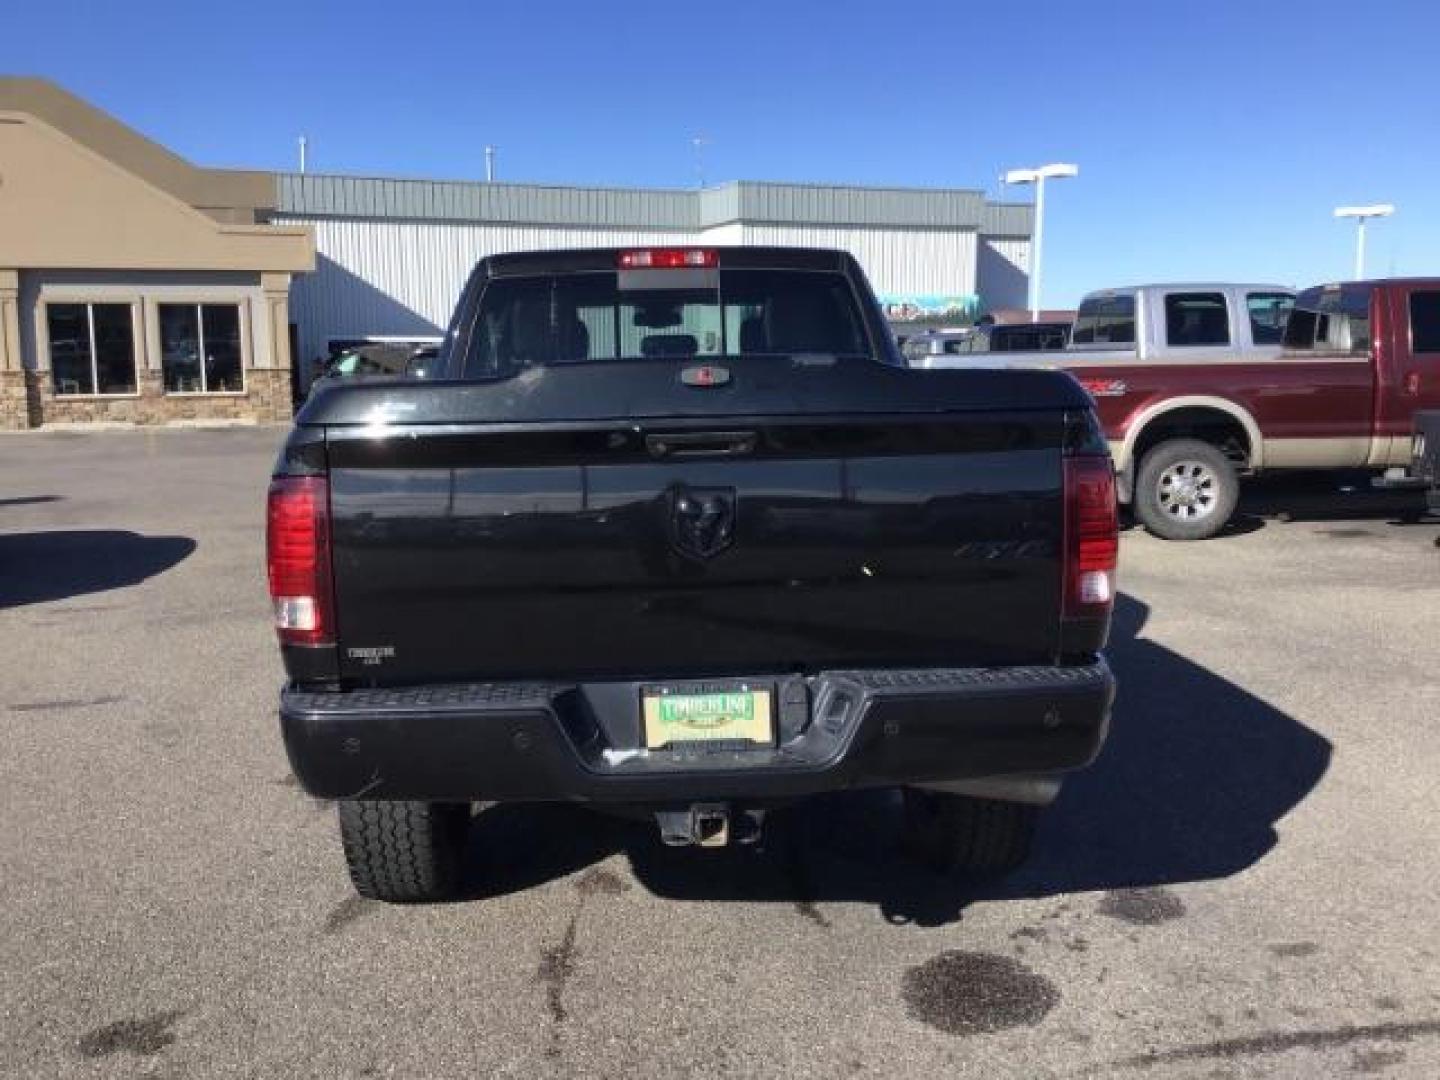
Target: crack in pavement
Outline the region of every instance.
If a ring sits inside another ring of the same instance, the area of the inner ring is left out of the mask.
[[[1389,1041],[1408,1042],[1418,1035],[1440,1035],[1440,1019],[1367,1025],[1348,1024],[1333,1029],[1289,1032],[1267,1032],[1259,1035],[1183,1046],[1167,1050],[1155,1050],[1086,1069],[1087,1076],[1102,1073],[1112,1067],[1146,1068],[1162,1064],[1210,1059],[1279,1054],[1296,1049],[1324,1050],[1367,1041]]]

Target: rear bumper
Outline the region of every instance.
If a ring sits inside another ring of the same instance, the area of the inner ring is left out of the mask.
[[[472,684],[324,693],[283,690],[279,719],[291,764],[304,789],[318,797],[458,801],[569,800],[607,802],[659,802],[710,799],[777,800],[849,788],[944,782],[1021,774],[1050,774],[1081,768],[1097,756],[1106,734],[1116,684],[1103,658],[1085,666],[905,671],[834,672],[780,683],[780,746],[763,750],[637,753],[624,748],[637,742],[616,740],[615,709],[638,708],[638,686],[554,684]]]

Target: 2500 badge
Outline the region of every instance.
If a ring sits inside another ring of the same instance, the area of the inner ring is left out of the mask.
[[[366,666],[379,666],[384,660],[393,659],[396,655],[394,646],[385,645],[386,646],[360,647],[350,647],[346,649],[346,656],[352,660],[358,660]]]

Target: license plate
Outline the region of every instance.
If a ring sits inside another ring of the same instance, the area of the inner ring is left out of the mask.
[[[739,683],[700,686],[653,687],[642,690],[642,712],[646,748],[654,750],[680,744],[711,743],[743,743],[773,745],[773,688]]]

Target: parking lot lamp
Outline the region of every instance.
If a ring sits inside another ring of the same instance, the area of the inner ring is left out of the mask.
[[[1002,178],[1004,184],[1036,184],[1032,269],[1029,285],[1029,305],[1032,322],[1037,322],[1040,308],[1045,186],[1046,179],[1070,178],[1078,175],[1078,165],[1063,163],[1053,163],[1030,169],[1016,169],[1006,172]]]
[[[1357,223],[1357,239],[1354,272],[1354,280],[1362,280],[1364,276],[1366,220],[1373,217],[1387,217],[1394,213],[1395,207],[1391,204],[1375,204],[1364,206],[1345,206],[1336,208],[1333,215],[1337,218],[1354,218]]]

